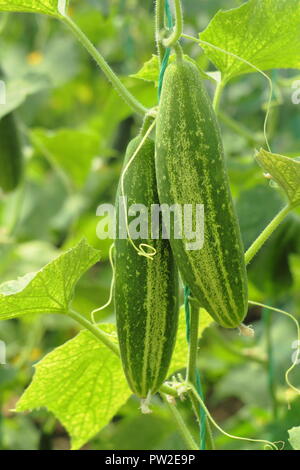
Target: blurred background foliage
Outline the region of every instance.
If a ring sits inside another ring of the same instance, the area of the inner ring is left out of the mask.
[[[24,184],[12,195],[0,197],[0,281],[4,282],[38,269],[85,236],[92,245],[101,251],[101,261],[79,282],[74,299],[75,308],[85,314],[105,303],[109,294],[111,271],[108,261],[109,242],[96,237],[96,209],[99,204],[113,201],[126,146],[141,124],[119,97],[84,50],[61,24],[51,18],[28,14],[11,14],[0,36],[0,62],[21,100],[17,113],[26,159],[26,176]],[[212,326],[205,333],[200,346],[199,364],[202,372],[207,404],[216,420],[230,433],[275,441],[288,439],[287,430],[300,423],[300,399],[288,392],[291,409],[287,404],[287,391],[284,381],[284,372],[290,364],[295,330],[291,322],[278,314],[269,315],[258,308],[251,308],[247,320],[255,326],[256,339],[241,339],[236,332],[228,332]],[[0,367],[0,449],[66,449],[69,445],[67,434],[58,422],[44,410],[27,415],[17,415],[12,411],[18,398],[31,379],[35,362],[76,334],[77,328],[71,319],[48,315],[1,322],[0,337],[8,346],[8,365]],[[254,152],[263,142],[262,131],[268,87],[260,75],[252,74],[236,79],[226,88],[222,102],[220,119],[233,192],[246,249],[283,205],[283,197],[265,178],[253,158]],[[73,0],[71,11],[73,18],[98,48],[131,91],[144,104],[151,107],[157,103],[157,92],[151,83],[130,78],[154,52],[153,0]],[[278,229],[249,267],[250,298],[286,309],[299,317],[300,305],[300,216],[294,212]],[[185,445],[169,412],[157,397],[152,415],[141,416],[138,402],[133,396],[114,419],[87,447],[93,449],[184,449]],[[300,108],[292,104],[292,83],[299,71],[272,71],[275,89],[270,128],[272,148],[274,152],[297,157],[300,152]],[[197,35],[220,8],[233,8],[244,2],[236,0],[184,0],[185,32]],[[197,45],[184,42],[184,49],[206,70],[213,70]],[[250,445],[215,434],[217,446],[224,449],[246,449]],[[184,402],[179,405],[196,437],[198,432],[188,404]],[[113,307],[108,307],[98,318],[113,319]],[[268,363],[267,352],[272,344],[272,364]],[[268,333],[267,323],[271,321],[271,343]],[[293,377],[299,384],[299,366]],[[213,84],[207,81],[208,90],[213,93]]]

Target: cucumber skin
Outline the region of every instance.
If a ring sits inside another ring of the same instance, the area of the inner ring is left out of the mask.
[[[190,287],[192,294],[219,324],[227,328],[237,327],[246,316],[248,299],[247,278],[241,234],[230,191],[220,131],[211,102],[204,87],[200,73],[195,65],[186,61],[178,61],[168,66],[165,74],[156,126],[156,166],[158,190],[161,203],[171,204],[204,204],[205,220],[204,245],[201,250],[189,251],[185,250],[185,240],[171,239],[172,249],[184,283]]]
[[[134,249],[129,241],[116,238],[115,243],[115,306],[121,358],[125,374],[130,387],[135,394],[142,398],[147,398],[148,392],[155,393],[166,378],[175,344],[178,322],[179,311],[178,290],[178,273],[168,240],[134,240],[134,244],[146,243],[155,248],[157,253],[152,260],[139,255]],[[124,180],[124,193],[127,198],[128,207],[136,203],[143,204],[150,208],[151,204],[158,204],[154,157],[155,149],[154,142],[148,139],[133,161],[126,173]],[[143,138],[139,136],[129,143],[124,164],[128,162]],[[119,184],[116,203],[117,217],[119,212],[119,197],[121,193]]]
[[[23,171],[23,160],[20,141],[14,115],[12,112],[0,119],[0,186],[5,193],[15,190],[21,180]]]

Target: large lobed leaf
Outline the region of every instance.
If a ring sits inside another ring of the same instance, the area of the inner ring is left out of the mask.
[[[57,417],[68,431],[72,441],[72,449],[79,449],[104,427],[108,424],[131,394],[125,378],[119,358],[88,331],[82,331],[73,339],[53,351],[35,366],[36,371],[32,382],[19,401],[16,410],[20,412],[41,407],[45,407]],[[169,371],[169,375],[185,367],[188,350],[186,336],[184,309],[182,307],[180,317],[179,328],[175,350]],[[213,321],[205,311],[201,310],[199,333],[200,338],[204,330]],[[114,342],[116,337],[116,330],[115,325],[101,325],[101,329],[110,334]]]
[[[64,12],[70,0],[0,0],[0,11],[23,12],[27,12],[40,13],[58,17]]]
[[[67,313],[70,303],[72,299],[75,285],[84,273],[99,260],[99,252],[90,246],[83,240],[76,246],[60,256],[36,273],[32,273],[20,278],[16,281],[10,281],[5,283],[0,286],[0,320],[3,320],[21,316],[26,314],[43,313]]]
[[[131,394],[122,370],[119,358],[88,331],[82,331],[76,337],[50,353],[35,366],[36,371],[32,382],[21,398],[17,405],[17,411],[23,411],[34,408],[45,407],[57,417],[67,430],[72,439],[72,449],[79,449],[103,427],[109,423],[120,407],[124,404]],[[100,326],[110,334],[114,332],[114,325]]]
[[[265,70],[276,68],[300,68],[300,0],[251,0],[237,8],[226,11],[219,11],[212,20],[204,32],[200,34],[200,39],[226,50],[250,62],[260,69]],[[207,46],[203,45],[203,49],[209,58],[222,73],[225,82],[236,76],[255,71],[251,67],[237,59]]]

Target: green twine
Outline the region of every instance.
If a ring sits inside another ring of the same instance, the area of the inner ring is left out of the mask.
[[[202,450],[206,450],[206,414],[203,408],[200,405],[200,449]],[[199,369],[197,367],[196,374],[196,389],[201,399],[204,400],[204,396]]]
[[[172,15],[169,3],[169,0],[165,0],[165,9],[167,20],[167,25],[169,29],[172,29],[173,25]]]
[[[171,51],[171,49],[167,47],[162,61],[159,77],[158,90],[158,96],[160,100],[160,98],[165,71],[167,67]],[[169,0],[165,0],[165,12],[167,20],[167,25],[170,30],[173,26],[173,23],[172,16],[169,3]]]
[[[189,297],[191,293],[189,287],[185,286],[184,289],[184,305],[185,309],[186,327],[186,332],[187,342],[190,343],[190,310]],[[200,450],[206,450],[206,413],[200,405]],[[196,389],[201,399],[204,401],[204,395],[202,386],[200,373],[198,368],[196,368]]]

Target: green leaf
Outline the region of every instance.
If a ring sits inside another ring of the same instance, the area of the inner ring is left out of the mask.
[[[270,174],[272,178],[282,189],[286,195],[291,205],[296,206],[300,204],[300,161],[297,159],[292,159],[278,154],[274,154],[262,149],[256,154],[255,158],[266,173]]]
[[[69,2],[68,0],[38,0],[40,1],[32,0],[0,0],[0,11],[21,12],[27,12],[40,13],[57,17],[60,17],[65,12]]]
[[[159,76],[159,65],[158,56],[156,55],[152,55],[152,58],[148,61],[145,62],[140,70],[135,74],[129,75],[133,78],[135,78],[147,81],[154,82],[157,84]]]
[[[98,432],[107,425],[131,394],[126,381],[119,358],[100,342],[88,331],[82,331],[78,336],[50,353],[36,365],[36,372],[32,382],[19,401],[16,408],[18,412],[44,407],[53,412],[65,427],[72,438],[72,449],[79,449]],[[186,366],[188,349],[186,334],[184,307],[182,307],[180,313],[180,322],[176,345],[171,365],[169,371],[169,375]],[[201,308],[199,339],[203,332],[214,320]],[[116,330],[115,325],[101,325],[101,329],[108,333],[115,342]]]
[[[296,0],[250,0],[237,8],[226,11],[219,11],[212,20],[204,32],[199,35],[201,39],[234,54],[250,62],[262,70],[266,70],[274,68],[300,68],[300,2]],[[253,68],[233,57],[204,45],[201,45],[209,58],[222,73],[225,82],[238,75],[254,72]]]
[[[100,147],[100,137],[96,132],[90,131],[71,129],[60,129],[56,131],[47,131],[43,129],[34,129],[31,134],[35,145],[48,157],[50,161],[63,170],[66,175],[71,178],[76,186],[83,186],[91,169],[92,161],[98,154]]]
[[[84,273],[99,260],[99,252],[90,246],[83,240],[77,246],[58,257],[36,273],[29,274],[15,281],[10,281],[0,286],[0,320],[3,320],[21,316],[26,314],[43,313],[57,313],[62,314],[67,312],[72,299],[75,285]]]
[[[82,331],[73,339],[53,351],[35,366],[36,371],[32,382],[19,401],[16,408],[18,412],[41,407],[45,407],[56,416],[67,430],[72,439],[72,450],[79,449],[105,426],[107,425],[120,408],[127,400],[131,394],[125,379],[119,358],[88,331]],[[105,326],[100,326],[109,334],[114,333],[114,325]]]
[[[159,66],[158,55],[153,55],[151,59],[143,64],[142,68],[135,74],[129,76],[138,79],[155,83],[155,86],[158,86],[159,74],[160,67]],[[214,73],[205,73],[200,67],[199,70],[203,78],[214,82],[217,81],[216,74]],[[185,60],[187,60],[199,67],[196,61],[187,55],[184,55]],[[176,59],[176,55],[174,54],[169,57],[169,63],[173,63]]]
[[[177,371],[185,367],[186,367],[188,352],[188,346],[186,334],[186,325],[184,307],[183,305],[180,310],[179,324],[176,343],[171,363],[168,374],[169,376],[173,374]],[[200,309],[199,339],[201,338],[203,333],[205,329],[213,323],[213,319],[209,315],[204,309]]]
[[[296,427],[291,428],[288,432],[289,434],[289,441],[294,450],[300,450],[300,426]]]

